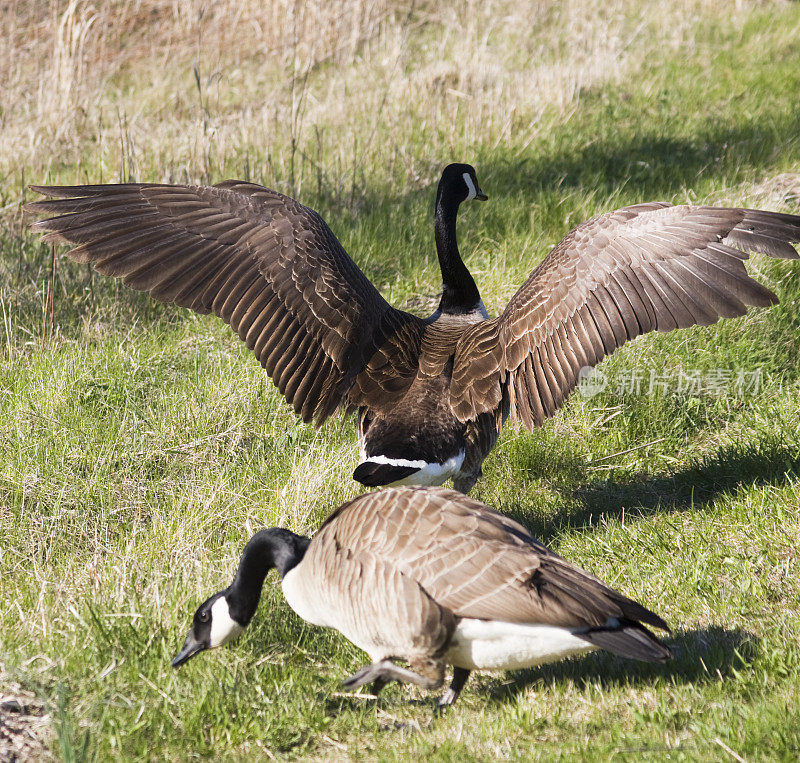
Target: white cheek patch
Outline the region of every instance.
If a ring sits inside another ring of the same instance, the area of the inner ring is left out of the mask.
[[[470,177],[469,173],[463,173],[463,178],[467,186],[468,190],[468,195],[466,201],[475,199],[477,195],[477,191],[475,185]]]
[[[239,635],[243,629],[230,615],[228,604],[224,596],[220,596],[214,603],[211,608],[211,630],[209,647],[214,648],[219,647]]]

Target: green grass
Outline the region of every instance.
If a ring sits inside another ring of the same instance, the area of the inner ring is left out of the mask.
[[[474,677],[453,712],[433,722],[431,695],[406,687],[389,687],[379,705],[341,692],[339,681],[363,663],[364,655],[337,634],[305,625],[287,609],[271,577],[254,624],[237,644],[199,657],[177,672],[169,665],[198,602],[228,583],[245,540],[262,524],[281,524],[309,534],[332,509],[360,491],[349,476],[357,460],[353,421],[314,428],[298,423],[248,352],[221,322],[156,304],[65,260],[57,260],[7,212],[0,265],[0,680],[14,680],[41,697],[53,719],[52,753],[67,760],[299,757],[475,759],[700,760],[792,760],[800,750],[800,268],[757,257],[750,268],[780,296],[781,304],[717,326],[637,339],[600,366],[612,381],[632,369],[675,374],[681,369],[763,370],[763,384],[755,394],[685,395],[575,395],[555,418],[534,434],[509,425],[489,459],[474,495],[529,525],[551,547],[661,614],[673,627],[674,662],[653,668],[598,654],[534,670]],[[661,48],[619,81],[593,83],[577,95],[571,109],[544,109],[533,137],[523,129],[531,116],[521,110],[500,142],[454,129],[449,152],[430,156],[424,125],[403,136],[404,146],[426,169],[451,159],[472,161],[490,202],[461,212],[460,243],[491,310],[496,312],[550,247],[578,221],[611,207],[651,199],[758,203],[765,180],[800,167],[800,47],[800,9],[795,4],[755,7],[730,17],[712,3],[683,45]],[[319,208],[368,276],[397,304],[423,310],[439,288],[430,221],[434,189],[372,159],[351,194],[339,195],[324,183],[303,186],[303,200]],[[62,182],[100,176],[91,154],[57,170]],[[252,155],[253,179],[272,185],[265,149]],[[424,48],[431,32],[421,19],[407,44]],[[234,151],[213,179],[243,172]],[[632,22],[654,4],[627,3]],[[14,197],[20,176],[8,177],[2,198]],[[555,42],[549,54],[557,64],[571,55]],[[320,88],[332,73],[323,65],[311,77]],[[380,127],[374,141],[390,144],[389,128]],[[438,146],[451,126],[436,126]],[[781,208],[798,212],[796,198]]]

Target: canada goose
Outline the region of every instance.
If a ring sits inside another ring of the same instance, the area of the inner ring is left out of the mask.
[[[353,477],[367,487],[401,482],[436,486],[452,476],[454,487],[466,493],[474,484],[508,414],[532,429],[554,413],[578,383],[582,367],[592,367],[628,340],[651,330],[666,331],[744,314],[748,305],[766,306],[778,301],[772,292],[749,277],[743,264],[750,249],[781,258],[798,258],[791,244],[800,241],[800,217],[775,212],[655,203],[639,204],[601,215],[574,228],[538,266],[497,318],[489,319],[472,276],[461,260],[456,241],[456,215],[461,202],[485,198],[471,165],[451,164],[442,173],[435,204],[435,239],[444,288],[438,309],[425,320],[391,307],[355,265],[321,217],[293,199],[249,182],[227,181],[214,186],[139,184],[31,188],[54,198],[28,204],[32,211],[59,215],[33,224],[48,239],[77,245],[68,255],[161,300],[220,316],[245,340],[302,420],[322,422],[340,408],[357,411],[361,457]]]
[[[232,584],[200,604],[182,649],[172,662],[176,668],[204,649],[220,646],[242,632],[255,614],[265,576],[274,566],[281,577],[283,594],[291,608],[309,623],[335,628],[370,656],[372,662],[344,681],[350,689],[371,682],[376,692],[392,680],[411,682],[432,690],[442,685],[446,664],[454,665],[453,683],[440,700],[440,707],[454,703],[471,670],[501,670],[534,666],[597,648],[625,657],[647,661],[666,661],[672,654],[643,624],[669,631],[663,619],[555,554],[534,539],[525,527],[459,492],[440,488],[400,487],[363,495],[337,508],[310,540],[280,527],[259,530],[246,545]],[[406,660],[410,668],[398,667],[392,659]]]

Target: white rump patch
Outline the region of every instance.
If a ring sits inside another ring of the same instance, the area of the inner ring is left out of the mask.
[[[399,458],[390,458],[382,455],[370,456],[364,462],[377,464],[410,467],[420,470],[400,480],[390,483],[392,486],[403,485],[437,486],[442,484],[447,480],[458,474],[465,457],[465,452],[463,450],[443,463],[433,462],[428,462],[424,460],[411,460]]]
[[[400,459],[391,458],[381,455],[373,456],[366,459],[367,462],[375,463],[383,465],[389,465],[411,467],[421,469],[428,465],[428,462],[421,460],[410,460],[399,458]]]
[[[477,190],[469,173],[464,172],[462,176],[467,186],[468,190],[468,195],[465,201],[467,201],[475,199],[477,195]]]
[[[211,629],[209,646],[212,648],[218,647],[237,637],[242,632],[243,627],[234,620],[230,615],[228,602],[224,596],[220,596],[214,603],[211,608]]]
[[[465,618],[460,621],[455,630],[451,644],[445,656],[448,663],[471,670],[503,670],[529,667],[557,660],[598,648],[575,635],[571,629],[553,626],[512,623],[500,621],[489,621]]]

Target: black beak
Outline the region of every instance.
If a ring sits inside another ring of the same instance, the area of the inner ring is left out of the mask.
[[[475,198],[475,199],[480,201],[484,201],[488,200],[488,196],[478,188]]]
[[[194,656],[206,648],[204,644],[196,639],[191,631],[187,636],[182,649],[172,661],[172,665],[175,669],[182,665]]]

